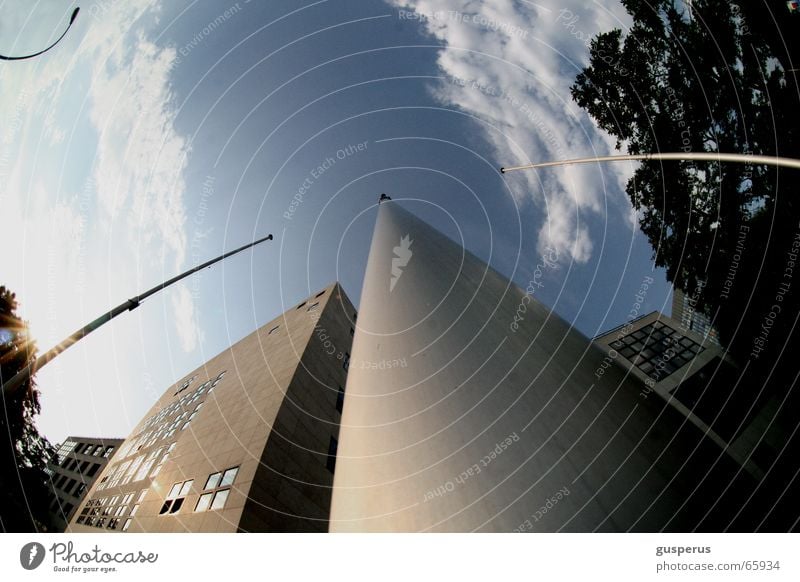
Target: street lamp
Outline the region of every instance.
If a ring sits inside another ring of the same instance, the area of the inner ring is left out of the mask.
[[[20,371],[7,381],[2,384],[2,389],[5,395],[11,395],[18,389],[38,370],[61,353],[76,343],[81,339],[107,322],[126,311],[131,311],[139,306],[142,301],[163,289],[189,276],[222,260],[267,240],[272,240],[274,235],[270,234],[265,237],[236,249],[204,263],[166,281],[139,295],[124,302],[110,311],[97,318],[68,337]]]
[[[0,55],[0,60],[20,60],[32,58],[38,56],[51,49],[63,39],[75,20],[79,12],[79,7],[76,7],[71,16],[68,26],[58,39],[46,48],[33,54],[22,56],[15,56],[11,57],[3,55]]]
[[[500,173],[506,173],[512,171],[565,165],[613,161],[657,160],[670,161],[714,161],[753,164],[762,164],[789,168],[800,169],[800,160],[796,159],[771,156],[725,153],[691,152],[684,153],[654,153],[631,155],[605,156],[546,162],[500,168]]]

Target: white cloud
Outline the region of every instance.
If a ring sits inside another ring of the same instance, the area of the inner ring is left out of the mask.
[[[95,282],[82,289],[84,302],[98,310],[139,291],[141,286],[167,277],[186,267],[187,247],[184,174],[189,150],[188,142],[175,128],[176,109],[172,101],[170,75],[176,54],[174,48],[157,46],[144,32],[144,21],[159,11],[155,0],[127,0],[123,2],[106,2],[84,9],[62,44],[35,63],[3,69],[0,87],[0,122],[12,122],[4,137],[9,149],[0,172],[3,199],[18,198],[8,209],[22,237],[38,241],[28,253],[28,264],[35,265],[51,260],[63,265],[71,264],[80,255],[80,273]],[[51,229],[45,228],[37,209],[22,201],[34,195],[30,176],[34,176],[46,208],[58,208],[61,217],[78,216],[81,222],[67,241]],[[19,263],[10,278],[23,280],[17,284],[34,290],[27,296],[31,319],[36,319],[36,305],[41,315],[45,297],[36,297],[35,270]],[[90,162],[91,172],[82,179],[89,186],[78,192],[64,186],[63,160]],[[10,11],[21,27],[27,21],[31,27],[41,16],[29,7]],[[201,336],[193,317],[175,325],[182,339]],[[95,132],[95,141],[73,141],[74,126],[86,136],[87,120]],[[191,295],[180,298],[183,313],[193,311]],[[76,87],[85,86],[85,100],[76,99]],[[85,250],[99,246],[106,254],[88,255]],[[44,154],[38,144],[43,137],[51,150]],[[64,330],[75,326],[72,317],[65,317]],[[63,19],[49,18],[56,29],[64,25]],[[54,164],[41,158],[46,155],[60,156]],[[196,345],[188,340],[181,342],[183,347]],[[87,243],[90,233],[96,238]]]
[[[158,46],[147,29],[158,9],[153,0],[125,0],[85,4],[77,21],[60,45],[40,58],[0,67],[0,200],[8,245],[1,282],[17,292],[23,316],[29,320],[42,351],[109,308],[186,267],[185,198],[188,143],[177,131],[170,82],[175,49]],[[191,294],[179,286],[163,296],[167,310],[141,308],[123,316],[60,356],[36,376],[46,400],[39,426],[53,439],[75,432],[116,435],[126,431],[119,418],[135,422],[152,402],[153,394],[146,389],[153,369],[169,375],[172,359],[147,361],[150,340],[162,325],[174,326],[182,350],[194,350],[202,338]],[[20,2],[5,9],[0,24],[5,52],[35,51],[50,34],[62,31],[73,7],[63,5],[64,14],[53,13],[52,6]]]
[[[191,294],[188,288],[183,283],[179,283],[176,289],[171,290],[171,298],[173,310],[173,315],[182,349],[187,352],[193,351],[203,339],[202,334],[197,325],[195,318],[195,311],[194,302]]]
[[[585,2],[477,2],[470,0],[389,0],[399,9],[417,13],[428,32],[445,45],[438,58],[438,66],[448,78],[434,88],[435,96],[440,100],[496,125],[496,131],[485,126],[484,134],[500,165],[512,166],[531,162],[609,154],[613,148],[613,140],[599,131],[571,100],[569,89],[581,67],[588,62],[587,40],[599,32],[623,25],[624,10],[620,5],[613,10]],[[622,216],[629,220],[628,203],[618,194],[629,170],[606,164],[600,173],[595,166],[574,166],[537,172],[531,171],[505,174],[519,202],[531,200],[544,210],[544,219],[538,237],[539,250],[549,245],[577,262],[586,262],[591,256],[593,247],[586,220],[589,216],[603,212],[606,206],[622,211]],[[603,197],[612,194],[616,199],[603,201]],[[408,20],[410,16],[398,13],[398,17]]]

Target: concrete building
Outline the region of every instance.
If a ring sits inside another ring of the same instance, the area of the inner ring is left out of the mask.
[[[608,354],[533,298],[535,284],[523,290],[395,202],[387,200],[380,204],[366,271],[347,387],[331,513],[330,531],[672,531],[737,529],[753,527],[739,501],[754,491],[755,479],[731,456],[657,392],[643,393],[641,380],[622,366],[603,366]]]
[[[108,464],[117,448],[122,444],[123,439],[93,438],[70,436],[58,447],[55,457],[48,463],[46,471],[49,475],[52,498],[49,509],[53,531],[64,531],[71,518],[93,484],[100,475],[104,467]]]
[[[166,390],[142,421],[135,427],[94,486],[70,523],[69,532],[149,532],[326,531],[344,386],[356,312],[339,284],[333,284],[308,298],[215,357]]]

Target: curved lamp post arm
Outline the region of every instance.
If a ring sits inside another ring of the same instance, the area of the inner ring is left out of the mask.
[[[566,165],[614,161],[657,160],[672,161],[713,161],[749,164],[762,164],[789,168],[800,169],[800,160],[796,159],[771,156],[723,153],[654,153],[634,155],[604,156],[547,162],[500,168],[501,174],[513,171]]]
[[[28,59],[38,56],[51,49],[63,39],[74,22],[79,12],[80,8],[76,7],[71,16],[69,23],[67,27],[58,39],[46,48],[38,52],[28,55],[11,57],[3,55],[0,55],[0,60],[6,60],[10,61]]]
[[[230,256],[252,247],[264,241],[273,239],[273,234],[265,237],[222,255],[197,266],[152,288],[145,292],[124,302],[118,306],[94,320],[74,333],[39,357],[31,364],[21,370],[7,381],[2,384],[2,390],[5,395],[13,394],[17,390],[38,370],[61,353],[89,334],[125,311],[131,311],[139,306],[142,301],[169,286],[181,280]]]

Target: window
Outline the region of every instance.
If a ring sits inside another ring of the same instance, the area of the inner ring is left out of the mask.
[[[91,477],[95,475],[99,469],[100,468],[100,464],[96,463],[91,466],[91,467],[86,474],[86,476]]]
[[[222,509],[225,505],[230,493],[230,489],[238,473],[239,466],[227,469],[224,471],[212,473],[208,477],[202,493],[195,507],[195,512]]]
[[[343,409],[344,393],[344,388],[341,386],[339,386],[339,390],[337,396],[336,406],[336,410],[341,413]]]
[[[84,493],[86,490],[86,484],[82,482],[81,482],[76,489],[75,493],[74,491],[74,496],[77,497],[81,497]]]
[[[344,354],[343,363],[343,368],[346,372],[349,368],[350,356],[349,352],[348,352]]]
[[[354,336],[354,328],[351,327],[350,330],[350,335],[353,336]]]
[[[298,310],[307,304],[305,303],[307,302],[304,302],[299,305],[298,305],[296,309]]]
[[[274,327],[268,332],[269,334],[270,335],[277,331],[280,327],[280,325],[278,325]]]
[[[338,442],[335,437],[331,436],[330,438],[328,454],[326,466],[331,473],[333,473],[335,469],[336,457],[338,446]]]
[[[321,296],[325,293],[325,290],[322,290],[322,291],[318,293],[315,297],[315,298],[319,298]]]
[[[106,447],[103,457],[104,456],[105,458],[109,458],[113,452],[115,447],[111,446]]]
[[[97,445],[94,449],[94,451],[90,454],[97,456],[99,456],[102,452],[104,447],[101,445]],[[87,453],[88,455],[88,450]]]
[[[315,302],[315,303],[308,307],[307,310],[309,312],[316,309],[319,305],[319,302]]]
[[[193,480],[186,480],[188,481],[174,483],[163,505],[159,512],[159,515],[169,514],[173,514],[178,512],[182,506],[186,496],[191,490]]]
[[[122,528],[122,531],[127,531],[129,528],[132,521],[131,517],[130,519],[129,517],[125,522]]]

